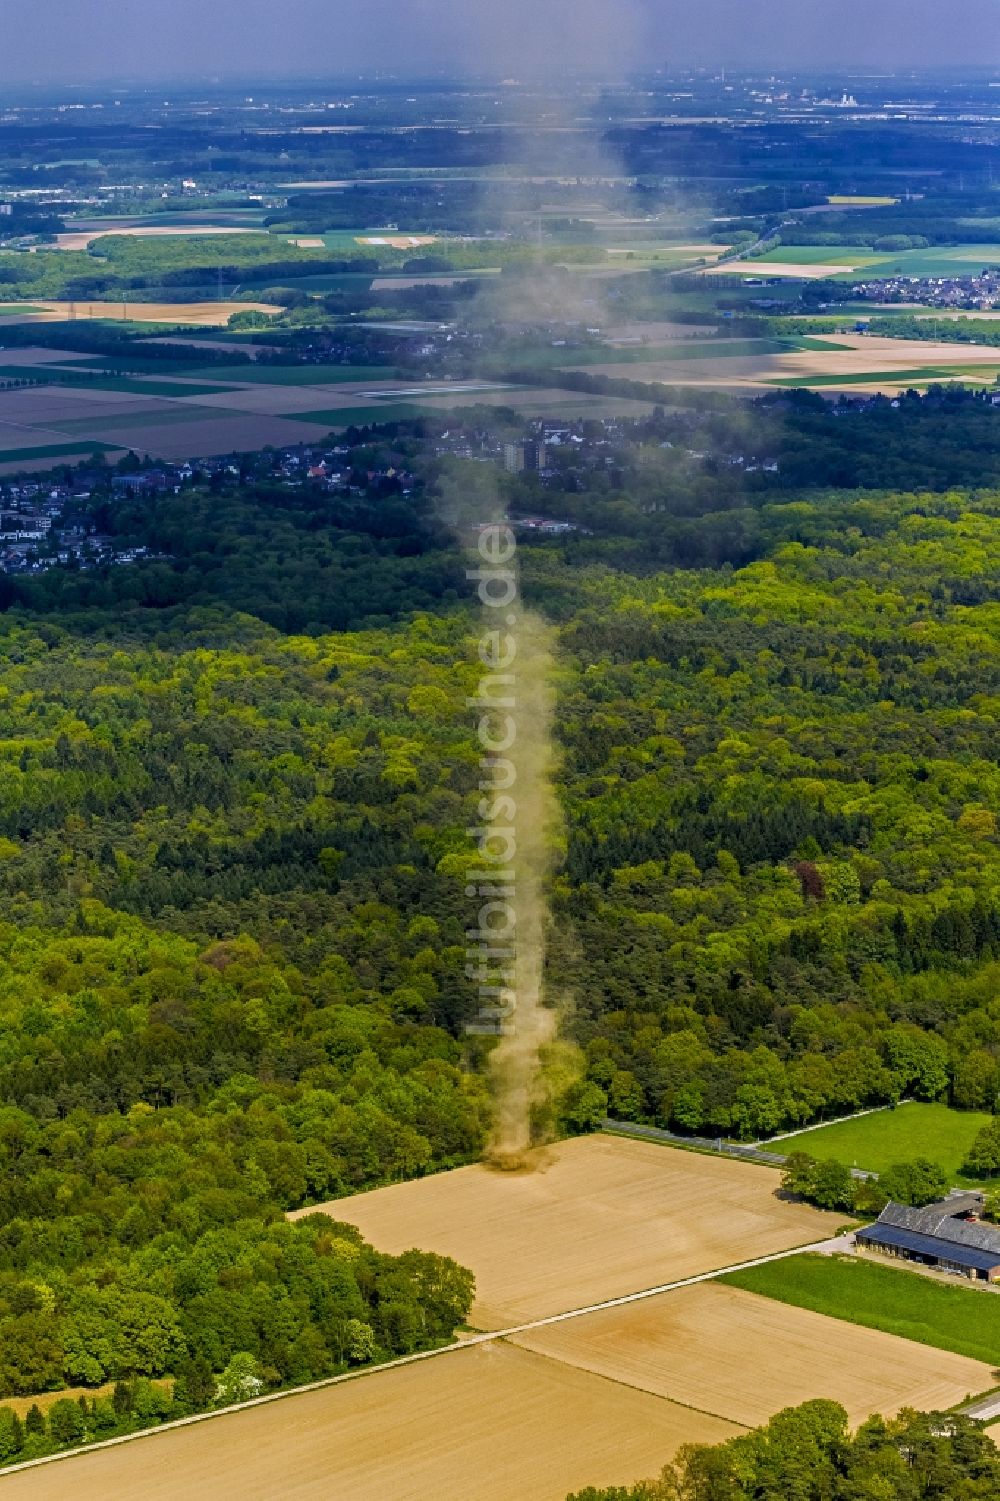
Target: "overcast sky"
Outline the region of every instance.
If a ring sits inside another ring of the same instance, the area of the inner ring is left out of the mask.
[[[0,0],[0,84],[135,77],[203,79],[210,74],[238,78],[300,74],[311,77],[382,68],[413,75],[448,69],[543,75],[586,66],[610,75],[636,66],[706,64],[785,66],[866,65],[874,69],[955,64],[1000,65],[1000,0]]]

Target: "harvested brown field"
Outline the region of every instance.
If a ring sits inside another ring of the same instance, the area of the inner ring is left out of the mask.
[[[40,347],[4,349],[0,358],[5,366],[25,367],[27,374],[34,367],[52,365],[72,364],[81,360],[82,356],[78,353]],[[2,305],[0,305],[0,318],[2,318]]]
[[[317,385],[276,387],[258,384],[249,384],[215,394],[183,396],[178,390],[177,400],[182,403],[192,416],[194,408],[207,408],[235,413],[247,413],[289,416],[299,412],[313,412],[341,407],[350,408],[370,404],[369,399],[361,400],[355,388],[346,387],[342,384],[326,386]],[[373,388],[369,385],[366,389],[370,392]]]
[[[922,365],[937,366],[1000,365],[1000,349],[994,346],[925,340],[901,339],[871,334],[839,333],[834,335],[816,335],[816,341],[830,345],[829,351],[808,350],[774,357],[790,372],[801,369],[806,374],[860,373],[898,369],[913,369]]]
[[[719,1443],[738,1431],[733,1425],[529,1353],[502,1345],[462,1351],[243,1412],[3,1478],[4,1501],[109,1501],[177,1501],[178,1497],[234,1501],[465,1501],[557,1501],[583,1485],[627,1484],[656,1473],[683,1442]]]
[[[984,321],[994,321],[1000,319],[1000,309],[971,309],[935,308],[928,310],[920,305],[915,304],[910,307],[920,309],[915,314],[917,321],[936,321],[940,320],[959,321],[963,320]],[[885,311],[892,313],[902,310],[902,304],[885,304]]]
[[[170,461],[238,452],[252,452],[270,443],[276,446],[315,443],[324,435],[323,426],[279,417],[217,414],[213,417],[200,420],[192,413],[191,421],[178,420],[175,409],[166,422],[137,425],[119,425],[113,416],[95,427],[94,436],[100,441],[125,447],[142,454]]]
[[[161,409],[171,410],[171,404],[152,394],[148,396],[139,393],[111,391],[91,386],[52,386],[20,388],[0,393],[0,422],[21,422],[32,425],[53,420],[61,427],[65,421],[80,420],[101,420],[109,410],[115,413],[155,412]]]
[[[826,264],[783,262],[766,260],[743,260],[705,267],[696,274],[705,275],[738,274],[742,275],[802,279],[824,279],[856,271],[858,267],[852,264]]]
[[[597,1135],[566,1141],[547,1149],[535,1172],[506,1174],[478,1165],[358,1195],[322,1207],[330,1216],[353,1223],[381,1250],[396,1253],[415,1246],[449,1255],[476,1272],[478,1294],[471,1320],[480,1328],[501,1328],[588,1305],[831,1236],[840,1221],[836,1216],[777,1199],[778,1176],[771,1168],[672,1149],[628,1138]]]
[[[55,236],[58,249],[70,251],[85,251],[94,241],[108,236],[151,237],[180,237],[267,233],[267,229],[244,226],[177,225],[161,226],[133,226],[125,226],[61,232]]]
[[[372,247],[385,247],[400,250],[414,249],[438,243],[438,236],[430,235],[412,235],[393,233],[380,234],[356,237],[356,244]]]
[[[43,1411],[47,1412],[56,1401],[65,1399],[76,1400],[80,1398],[108,1397],[112,1395],[115,1383],[109,1381],[98,1387],[70,1387],[23,1397],[5,1397],[2,1404],[11,1408],[21,1417],[25,1417],[31,1406],[36,1405]],[[173,1378],[160,1378],[153,1381],[153,1385],[169,1390],[173,1388]]]
[[[837,391],[836,376],[844,377],[844,389],[859,394],[877,390],[892,392],[912,386],[917,371],[926,368],[931,379],[935,371],[981,368],[985,377],[1000,367],[1000,348],[974,344],[961,344],[850,333],[814,336],[813,345],[826,346],[782,353],[742,354],[725,355],[718,347],[706,349],[704,359],[690,353],[680,361],[666,357],[623,365],[612,363],[571,367],[588,374],[680,385],[762,390],[782,380],[805,384],[812,380],[821,381],[824,388]],[[871,382],[860,378],[871,375]]]
[[[996,1381],[991,1365],[715,1283],[706,1283],[515,1336],[516,1346],[747,1426],[757,1426],[781,1409],[818,1396],[841,1402],[855,1425],[876,1411],[888,1416],[908,1405],[923,1410],[946,1410],[969,1394],[990,1389]]]
[[[234,313],[252,310],[276,316],[284,309],[264,302],[210,301],[191,303],[168,303],[89,301],[36,300],[32,305],[41,311],[17,315],[11,322],[26,323],[69,320],[108,319],[196,326],[224,326]]]

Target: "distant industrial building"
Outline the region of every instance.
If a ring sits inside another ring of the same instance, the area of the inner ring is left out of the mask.
[[[857,1232],[856,1241],[861,1247],[972,1279],[988,1282],[1000,1282],[1000,1229],[979,1222],[984,1206],[984,1194],[955,1192],[942,1201],[919,1209],[890,1202],[874,1224]]]

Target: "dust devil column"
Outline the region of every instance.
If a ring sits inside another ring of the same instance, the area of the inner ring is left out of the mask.
[[[495,1104],[489,1159],[508,1170],[526,1166],[533,1142],[532,1115],[543,1096],[542,1047],[553,1035],[556,1014],[543,1004],[543,975],[549,913],[547,895],[559,814],[552,786],[552,660],[550,627],[521,605],[514,533],[504,521],[479,529],[477,567],[469,571],[483,609],[484,629],[478,648],[484,675],[470,705],[478,714],[477,730],[481,751],[479,825],[471,831],[480,851],[481,869],[474,873],[466,894],[479,900],[477,925],[469,930],[468,975],[480,983],[480,1010],[469,1031],[500,1037],[491,1057]]]

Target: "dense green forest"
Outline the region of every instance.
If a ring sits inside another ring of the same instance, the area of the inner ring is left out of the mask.
[[[1000,1456],[993,1441],[972,1421],[948,1414],[919,1414],[905,1410],[891,1420],[873,1416],[852,1435],[845,1410],[834,1403],[818,1399],[776,1414],[765,1427],[717,1446],[687,1445],[659,1479],[629,1487],[584,1490],[569,1501],[766,1501],[915,1501],[987,1501],[1000,1491]]]
[[[374,1272],[332,1313],[318,1288],[331,1269],[320,1222],[284,1227],[281,1212],[477,1158],[491,1111],[480,1040],[464,1035],[477,998],[466,970],[466,877],[479,767],[467,700],[478,679],[475,615],[464,598],[461,550],[434,517],[438,488],[483,486],[484,467],[427,458],[416,431],[355,436],[355,493],[269,487],[255,478],[159,499],[80,502],[101,527],[163,553],[131,568],[60,570],[10,580],[0,621],[0,989],[5,1021],[1,1044],[0,1394],[168,1375],[206,1394],[236,1356],[255,1360],[266,1384],[295,1382],[344,1364],[344,1319],[362,1322],[370,1356],[446,1337],[468,1303],[458,1269],[434,1271],[457,1289],[440,1316],[426,1287],[406,1284],[404,1317],[372,1281],[412,1275],[362,1249],[350,1255]],[[585,1129],[606,1114],[746,1137],[907,1093],[993,1111],[1000,1093],[1000,853],[997,836],[997,491],[804,490],[779,471],[764,484],[691,456],[695,443],[787,454],[828,444],[879,474],[954,425],[986,439],[965,461],[969,477],[992,462],[992,411],[979,401],[941,398],[832,414],[797,399],[651,417],[647,442],[589,473],[554,475],[543,504],[588,529],[521,550],[525,594],[557,627],[559,781],[569,835],[553,894],[552,989],[573,996],[563,1032],[581,1047],[587,1074],[556,1101],[555,1129]],[[538,478],[503,479],[511,507],[538,507]],[[412,494],[375,477],[391,459],[415,472]],[[961,467],[956,438],[941,463]]]
[[[569,847],[556,898],[568,940],[560,960],[576,1000],[573,1029],[589,1053],[591,1077],[622,1116],[753,1137],[823,1113],[907,1095],[993,1109],[1000,1086],[995,988],[1000,969],[1000,853],[997,842],[997,618],[991,578],[1000,538],[1000,503],[996,496],[924,495],[801,502],[764,508],[758,515],[777,537],[771,555],[738,571],[677,571],[640,578],[589,566],[574,575],[571,614],[563,623],[564,679],[560,723]],[[538,589],[569,611],[563,571],[547,557],[538,564]],[[799,541],[784,541],[792,517]]]
[[[302,1380],[340,1365],[343,1319],[320,1284],[328,1274],[344,1289],[348,1318],[361,1314],[317,1227],[281,1228],[280,1210],[469,1159],[481,1149],[488,1110],[484,1088],[454,1038],[467,1000],[461,911],[441,862],[464,838],[463,802],[475,772],[462,721],[464,622],[423,619],[402,630],[300,640],[238,616],[191,618],[150,642],[117,628],[112,639],[9,618],[2,639],[2,857],[0,1139],[4,1165],[0,1241],[0,1384],[7,1393],[131,1374],[177,1373],[196,1354],[218,1372],[235,1351],[256,1354],[275,1381]],[[399,1266],[370,1254],[373,1350],[395,1352],[449,1332]],[[371,1279],[384,1275],[411,1309],[397,1316]]]

